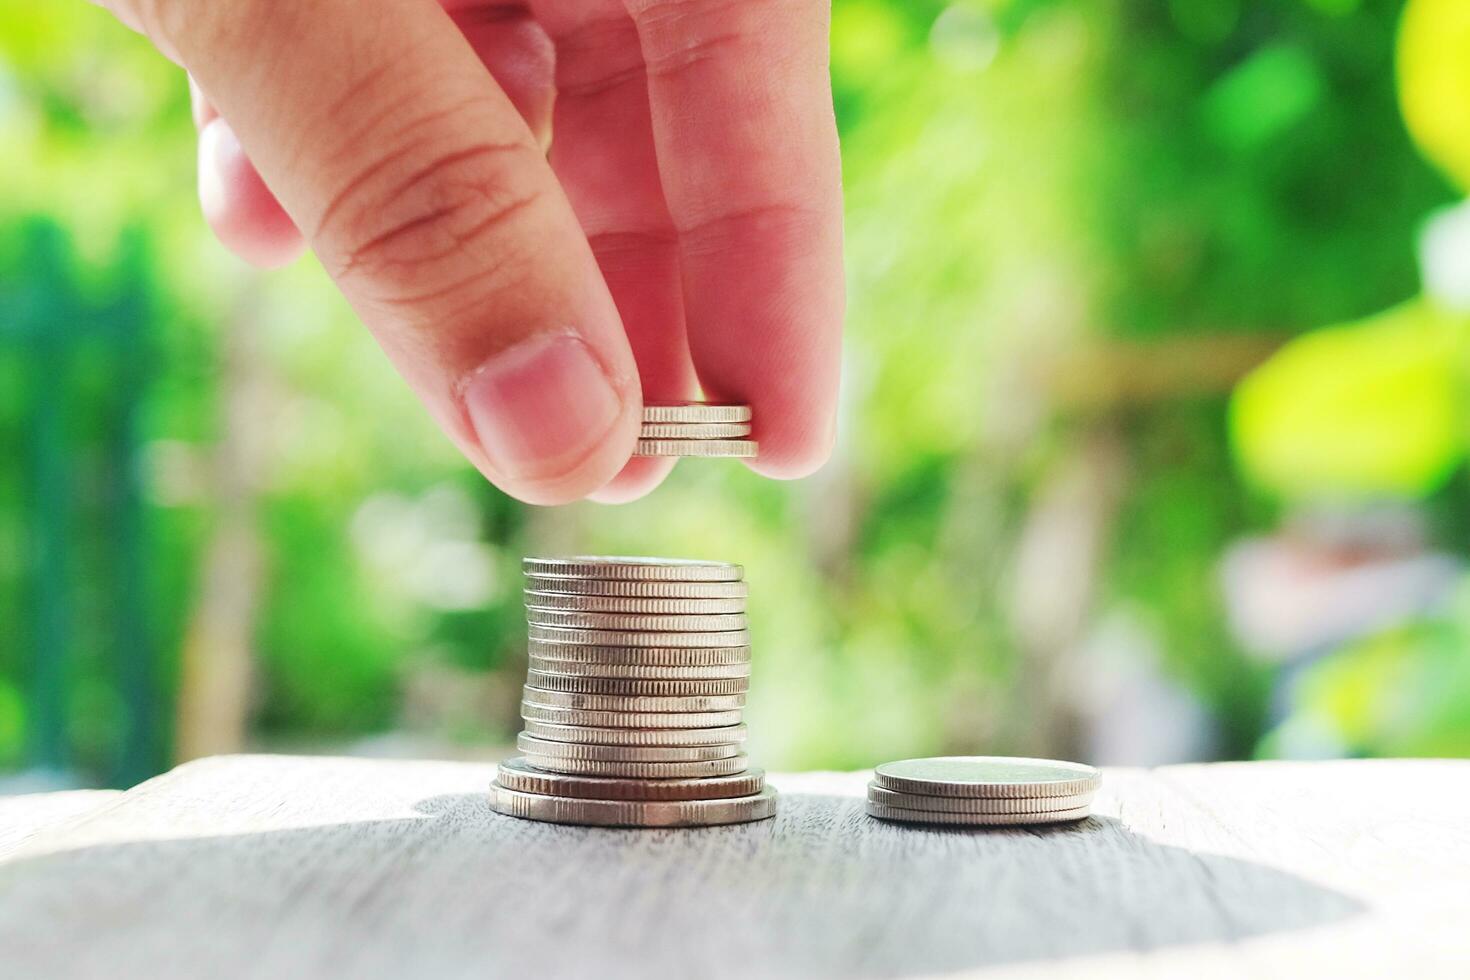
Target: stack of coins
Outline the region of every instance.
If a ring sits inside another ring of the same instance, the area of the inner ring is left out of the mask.
[[[748,405],[721,405],[698,402],[645,404],[641,429],[635,452],[637,456],[710,457],[730,457],[751,458],[757,455],[757,443],[749,438],[752,428],[752,411]]]
[[[1059,823],[1086,818],[1101,777],[1096,769],[1081,764],[1036,759],[991,757],[942,757],[894,762],[878,766],[868,787],[867,812],[872,816],[892,821],[978,826]]]
[[[748,593],[740,565],[675,559],[582,557],[524,559],[530,663],[522,704],[524,730],[516,742],[523,755],[501,765],[491,792],[495,809],[507,815],[563,823],[621,826],[705,826],[763,819],[775,815],[775,792],[765,786],[763,771],[748,766],[742,711],[751,671],[744,602]]]

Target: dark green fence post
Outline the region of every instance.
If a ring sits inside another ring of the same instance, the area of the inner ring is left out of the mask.
[[[67,476],[65,410],[66,345],[76,324],[64,244],[58,229],[48,224],[37,224],[29,237],[38,271],[31,300],[22,313],[23,330],[33,350],[32,404],[30,440],[32,521],[29,540],[32,598],[32,662],[27,754],[30,766],[63,772],[69,765],[66,713],[66,693],[68,618],[65,550],[69,493]],[[40,310],[56,310],[58,302],[63,303],[61,314],[49,323],[39,320]]]
[[[121,302],[113,312],[116,375],[115,389],[119,402],[108,436],[107,454],[111,476],[109,506],[113,528],[114,642],[119,697],[124,713],[120,742],[110,782],[117,786],[130,786],[160,771],[162,746],[156,661],[147,623],[147,566],[140,464],[140,410],[152,362],[147,327],[151,310],[148,288],[146,242],[135,230],[125,237],[119,269]]]

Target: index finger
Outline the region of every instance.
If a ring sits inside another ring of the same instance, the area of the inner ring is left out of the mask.
[[[795,478],[815,470],[829,455],[834,435],[844,297],[840,161],[828,66],[829,6],[820,0],[626,0],[636,22],[647,73],[656,147],[663,188],[679,238],[689,344],[700,382],[709,398],[752,404],[761,456],[751,465],[769,476]]]
[[[447,434],[496,485],[527,502],[553,504],[581,498],[605,485],[625,464],[636,441],[641,407],[637,370],[617,311],[584,234],[529,127],[438,0],[361,3],[355,0],[192,2],[188,0],[107,0],[180,57],[230,124],[267,185],[307,238],[343,293]],[[516,6],[485,0],[483,15],[515,14]]]

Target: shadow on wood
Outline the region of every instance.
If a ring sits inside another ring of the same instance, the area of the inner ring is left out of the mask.
[[[968,830],[891,825],[867,817],[857,797],[785,794],[776,820],[727,828],[643,831],[553,826],[498,816],[479,792],[424,797],[411,816],[222,835],[103,843],[17,857],[0,869],[0,943],[11,975],[56,977],[210,976],[503,977],[900,977],[1100,953],[1232,940],[1335,922],[1362,910],[1356,901],[1287,873],[1252,863],[1154,843],[1107,817],[1052,829]]]

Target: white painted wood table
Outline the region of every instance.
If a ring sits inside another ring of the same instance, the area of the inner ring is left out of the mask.
[[[1470,977],[1470,762],[1426,761],[1237,764],[1108,771],[1093,819],[1058,829],[971,830],[901,827],[866,818],[861,802],[866,773],[772,777],[783,794],[777,819],[728,829],[645,831],[561,827],[503,818],[488,808],[484,791],[494,767],[469,764],[274,757],[227,757],[192,763],[120,795],[18,798],[0,807],[0,940],[0,975],[7,978],[672,977],[1156,976],[1161,977]]]

